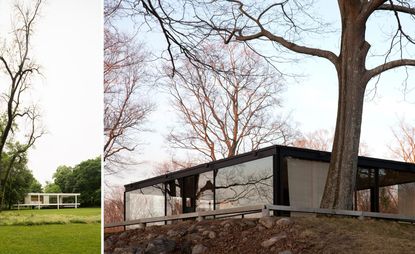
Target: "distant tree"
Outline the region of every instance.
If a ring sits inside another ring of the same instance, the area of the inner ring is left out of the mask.
[[[192,161],[178,160],[171,158],[171,160],[168,160],[157,163],[153,171],[153,174],[157,176],[166,174],[172,172],[182,169],[189,168],[189,167],[197,165],[197,161],[195,160]]]
[[[334,133],[326,129],[320,129],[318,130],[303,134],[293,142],[293,146],[298,147],[311,149],[323,151],[331,151],[334,137]],[[369,156],[369,149],[367,144],[363,141],[361,141],[359,147],[359,156]]]
[[[48,183],[45,188],[49,186],[49,190],[59,190],[59,192],[70,193],[78,192],[81,193],[79,201],[82,206],[100,206],[101,200],[101,156],[96,158],[83,161],[74,167],[65,166],[63,165],[58,167],[56,171],[53,175],[53,183]]]
[[[59,186],[62,192],[67,192],[69,193],[73,191],[75,180],[72,168],[67,166],[59,166],[56,171],[53,175],[54,183]]]
[[[403,120],[401,120],[398,126],[392,129],[393,134],[395,139],[393,143],[390,147],[390,149],[394,157],[398,158],[404,161],[409,162],[415,163],[415,126],[408,123]]]
[[[333,140],[333,136],[328,130],[324,129],[320,129],[309,133],[304,134],[300,137],[294,141],[293,146],[297,147],[306,148],[323,151],[330,151],[331,149],[332,144]]]
[[[264,60],[248,48],[241,45],[232,45],[228,46],[209,44],[204,47],[202,52],[205,65],[192,63],[187,60],[183,60],[177,68],[177,75],[171,76],[166,85],[172,98],[173,106],[177,113],[180,120],[178,126],[171,131],[168,140],[173,148],[177,148],[195,152],[207,159],[214,160],[230,157],[240,153],[258,149],[266,145],[277,144],[287,144],[293,140],[295,132],[284,117],[278,115],[277,110],[281,105],[281,95],[283,84],[278,75]]]
[[[101,202],[101,157],[97,157],[97,158],[84,161],[74,167],[73,174],[75,180],[73,190],[81,193],[80,197],[80,201],[83,206],[100,206]]]
[[[61,193],[62,191],[59,186],[55,183],[51,182],[46,182],[46,184],[44,188],[44,192],[47,193]]]
[[[36,193],[42,193],[43,191],[41,183],[36,179],[33,179],[33,180],[29,188],[29,192]]]
[[[0,161],[0,203],[2,203],[6,194],[4,190],[10,178],[12,164],[19,160],[44,132],[39,126],[39,120],[40,116],[36,105],[29,105],[29,103],[25,103],[23,99],[30,89],[31,85],[32,77],[37,73],[39,68],[35,62],[31,52],[31,42],[35,21],[38,16],[42,0],[37,0],[27,4],[19,3],[14,6],[14,15],[15,21],[12,25],[13,30],[11,34],[10,38],[2,38],[0,50],[0,74],[6,84],[1,95],[2,99],[0,118],[0,160],[6,158],[2,155],[6,153],[10,154],[9,166]],[[24,137],[25,139],[16,142],[17,137]]]
[[[120,222],[124,221],[124,188],[119,186],[108,188],[107,188],[105,192],[104,211],[104,220],[105,224],[110,223]],[[110,229],[113,231],[123,230],[122,226],[121,228]],[[107,229],[106,232],[108,232]]]
[[[31,171],[27,167],[27,157],[25,153],[21,158],[14,163],[11,170],[10,169],[9,179],[6,186],[5,192],[6,194],[1,205],[4,208],[10,209],[15,204],[22,202],[27,193],[32,192],[41,192],[41,186],[39,182],[35,179]],[[8,158],[4,158],[3,161],[7,163]]]

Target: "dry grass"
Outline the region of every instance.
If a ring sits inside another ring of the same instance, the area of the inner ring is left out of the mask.
[[[100,208],[80,208],[76,209],[44,209],[36,210],[38,209],[28,210],[20,210],[4,211],[0,213],[0,226],[28,226],[39,225],[62,224],[67,224],[76,223],[83,224],[100,223],[101,219]]]
[[[348,218],[330,218],[324,217],[316,218],[310,217],[308,218],[295,218],[296,223],[294,227],[299,231],[299,239],[305,240],[308,243],[315,253],[408,253],[415,252],[415,225],[404,223],[400,223],[392,221],[376,220],[363,220]]]

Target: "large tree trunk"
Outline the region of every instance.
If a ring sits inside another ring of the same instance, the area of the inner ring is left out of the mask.
[[[365,75],[366,71],[365,66],[365,61],[368,50],[370,46],[365,40],[365,22],[359,20],[357,16],[359,11],[352,12],[343,10],[343,13],[353,14],[346,17],[342,17],[342,39],[341,52],[336,67],[338,75],[339,88],[338,109],[335,134],[332,153],[327,179],[321,204],[321,208],[341,209],[345,209],[349,210],[353,209],[353,193],[355,189],[357,166],[358,153],[360,138],[364,96],[367,81]],[[344,8],[352,8],[348,6]]]

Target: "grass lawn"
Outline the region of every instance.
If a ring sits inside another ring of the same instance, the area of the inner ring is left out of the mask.
[[[21,254],[40,253],[44,254],[51,253],[67,254],[72,253],[79,253],[90,254],[100,253],[100,224],[96,223],[94,224],[75,224],[53,225],[19,226],[0,226],[0,253],[5,254]]]
[[[79,208],[77,209],[44,209],[4,211],[0,213],[0,254],[27,253],[100,253],[101,208]]]

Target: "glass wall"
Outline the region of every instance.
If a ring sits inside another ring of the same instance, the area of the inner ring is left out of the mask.
[[[165,215],[165,207],[164,184],[160,184],[152,186],[139,189],[134,191],[126,192],[126,220],[132,220],[136,219],[163,216]]]
[[[272,204],[273,200],[273,161],[272,156],[224,168],[218,169],[215,180],[216,200],[216,209],[230,208],[234,207],[263,204]]]
[[[273,166],[273,156],[267,157],[209,171],[172,180],[126,193],[126,220],[174,215],[186,213],[264,204],[273,204],[274,199],[273,193],[283,190],[278,197],[277,202],[300,207],[320,207],[321,199],[326,181],[329,163],[316,159],[312,160],[310,156],[305,159],[295,157],[285,156],[280,163],[281,171],[279,175],[279,189],[274,191]],[[379,163],[374,163],[374,168],[365,168],[359,167],[356,177],[356,190],[354,194],[354,209],[361,211],[377,211],[385,213],[394,213],[415,216],[415,172],[402,171],[387,169],[378,169]],[[394,162],[384,166],[396,167]],[[363,165],[372,165],[369,159]],[[200,168],[204,170],[208,168]]]

